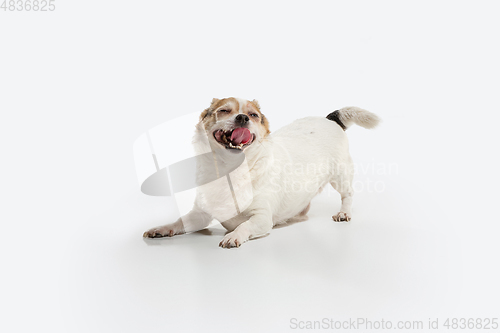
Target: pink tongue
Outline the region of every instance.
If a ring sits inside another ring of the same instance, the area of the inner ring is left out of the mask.
[[[237,145],[244,144],[248,143],[251,139],[252,138],[252,134],[250,132],[247,128],[236,128],[232,133],[231,137],[231,141],[233,145]]]

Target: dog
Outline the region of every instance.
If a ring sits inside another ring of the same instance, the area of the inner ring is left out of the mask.
[[[143,236],[149,238],[168,237],[206,228],[215,217],[229,231],[220,242],[219,246],[225,248],[239,247],[250,239],[266,235],[276,225],[295,220],[306,221],[311,200],[329,183],[341,194],[341,211],[331,217],[337,222],[351,221],[353,165],[348,148],[348,140],[345,132],[353,123],[368,129],[376,127],[380,120],[375,114],[357,107],[346,107],[335,111],[324,117],[308,117],[299,119],[271,134],[268,121],[257,101],[230,97],[221,99],[214,98],[210,106],[201,113],[193,141],[195,149],[201,156],[197,162],[197,180],[202,185],[197,188],[196,199],[192,210],[174,223],[147,230]]]

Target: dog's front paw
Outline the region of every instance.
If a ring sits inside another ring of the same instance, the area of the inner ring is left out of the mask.
[[[225,248],[229,248],[238,247],[242,244],[248,240],[248,237],[243,237],[245,236],[239,234],[236,230],[232,232],[227,234],[222,240],[219,244],[220,247]]]
[[[341,212],[340,212],[336,215],[332,216],[332,219],[336,222],[341,222],[343,221],[348,222],[352,219],[351,218],[347,213]]]
[[[171,237],[175,235],[183,233],[184,232],[175,227],[175,225],[166,225],[159,227],[153,228],[147,231],[143,234],[143,237],[148,238],[154,238]]]

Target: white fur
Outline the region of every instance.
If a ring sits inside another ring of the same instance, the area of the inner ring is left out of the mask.
[[[351,216],[353,165],[349,152],[347,135],[338,124],[323,117],[307,117],[295,121],[265,138],[261,127],[252,123],[249,128],[251,132],[256,134],[256,140],[244,150],[246,164],[231,174],[231,180],[234,191],[252,197],[237,216],[227,219],[230,214],[225,214],[235,202],[226,188],[215,182],[199,187],[193,210],[173,224],[153,229],[144,234],[174,235],[183,232],[182,220],[196,221],[196,229],[204,229],[213,218],[218,218],[223,226],[230,231],[219,244],[223,247],[237,247],[251,238],[266,234],[276,225],[297,217],[303,217],[307,211],[312,198],[316,195],[329,183],[341,194],[342,204],[340,212],[332,217],[336,221],[349,221]],[[354,123],[367,128],[374,127],[379,121],[378,117],[367,111],[354,107],[350,107],[339,110],[339,117],[346,127]],[[228,163],[233,156],[234,152],[223,150],[210,133],[214,128],[231,127],[234,117],[223,122],[219,120],[208,132],[208,141],[213,151],[217,150],[220,163]],[[206,137],[203,126],[199,123],[194,141],[195,147],[198,151],[206,151],[206,144],[199,138]],[[203,175],[204,166],[214,162],[207,158],[200,162],[198,171]]]
[[[238,100],[239,108],[238,113],[243,113],[243,109],[244,105],[249,101],[240,98],[236,98],[237,102]]]

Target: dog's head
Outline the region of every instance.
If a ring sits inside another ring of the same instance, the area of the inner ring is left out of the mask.
[[[255,100],[251,101],[230,97],[231,98],[218,99],[214,98],[209,108],[205,109],[200,116],[200,120],[209,138],[215,145],[211,146],[219,147],[230,150],[239,151],[245,150],[255,142],[264,138],[270,133],[269,128],[269,124],[265,116],[261,113],[259,103]]]

